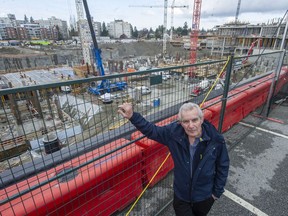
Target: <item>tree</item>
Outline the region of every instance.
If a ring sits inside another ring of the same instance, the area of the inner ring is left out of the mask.
[[[162,24],[160,27],[159,25],[157,29],[156,27],[155,34],[155,38],[158,39],[162,39],[163,37],[164,26]]]
[[[128,38],[125,34],[121,34],[123,35],[120,35],[120,39],[127,39]]]
[[[138,38],[147,38],[149,32],[147,28],[145,28],[141,30],[138,32]]]
[[[102,30],[100,34],[100,36],[108,36],[109,34],[109,33],[106,27],[105,22],[103,22],[102,25],[102,29],[100,30]]]
[[[78,36],[78,32],[76,31],[75,30],[73,26],[70,31],[69,29],[69,33],[70,37],[74,36]]]
[[[30,23],[34,23],[34,20],[32,16],[30,18]]]
[[[132,33],[132,37],[134,38],[138,38],[139,34],[139,33],[136,26],[135,26]]]
[[[154,38],[154,32],[152,28],[150,28],[148,33],[147,38],[148,39]]]
[[[188,27],[187,22],[185,22],[183,28],[181,36],[182,35],[183,36],[187,36],[188,34]]]
[[[56,28],[58,36],[57,40],[63,40],[63,36],[60,31],[60,29],[58,25],[56,25]]]
[[[206,32],[206,31],[202,26],[202,28],[200,32],[201,34],[205,34]]]
[[[28,19],[25,13],[24,18],[24,22],[25,24],[28,23]]]
[[[182,31],[183,31],[182,27],[178,27],[174,32],[174,34],[177,34],[178,36],[182,36]]]

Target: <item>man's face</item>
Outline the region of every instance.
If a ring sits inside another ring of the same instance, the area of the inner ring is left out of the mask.
[[[198,114],[197,109],[193,108],[195,109],[193,109],[189,111],[182,111],[181,118],[182,116],[181,124],[185,131],[188,136],[192,138],[199,137],[201,136],[202,130],[201,126],[203,122],[203,119],[200,119],[199,115]]]

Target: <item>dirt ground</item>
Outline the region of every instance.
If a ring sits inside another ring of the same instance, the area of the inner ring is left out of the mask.
[[[70,45],[56,46],[40,46],[32,48],[33,47],[0,47],[0,70],[3,73],[14,72],[12,71],[30,70],[44,68],[68,64],[75,66],[76,65],[81,65],[83,57],[82,56],[82,50],[80,46]],[[163,54],[163,43],[160,41],[153,42],[145,41],[138,41],[140,42],[122,43],[99,43],[99,47],[101,50],[101,55],[103,63],[109,61],[123,61],[135,58],[139,59],[149,57],[161,58]],[[190,55],[190,51],[186,50],[182,47],[174,47],[167,41],[165,58],[173,60],[173,59],[185,61],[189,62]],[[208,56],[209,53],[203,54],[203,50],[201,56]],[[34,62],[31,64],[27,65],[26,62]]]
[[[110,57],[110,52],[117,52],[120,58],[125,58],[131,56],[151,56],[159,54],[163,52],[163,46],[162,42],[147,42],[141,41],[143,42],[121,43],[111,43],[99,44],[99,47],[102,51],[103,58],[107,56]],[[65,45],[61,46],[50,46],[34,47],[36,48],[30,47],[4,47],[0,48],[0,56],[4,55],[8,55],[39,54],[48,54],[66,52],[72,49],[81,49],[81,46],[67,46]],[[174,47],[167,42],[167,54],[178,52],[185,53],[184,47]]]

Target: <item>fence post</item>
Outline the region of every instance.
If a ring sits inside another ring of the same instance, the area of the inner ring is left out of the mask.
[[[230,57],[226,71],[225,82],[224,86],[223,97],[221,98],[222,102],[220,117],[218,126],[218,130],[221,134],[222,130],[222,128],[225,112],[226,105],[228,93],[229,91],[230,78],[233,65],[234,55],[234,53],[233,52],[230,56]]]
[[[285,50],[283,50],[283,51],[280,55],[277,67],[271,84],[268,96],[266,105],[267,107],[266,113],[266,117],[268,117],[270,110],[272,102],[272,99],[275,93],[275,91],[277,84],[281,71],[281,70],[283,63],[285,55]]]

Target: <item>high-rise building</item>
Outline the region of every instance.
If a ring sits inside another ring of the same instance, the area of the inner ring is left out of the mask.
[[[124,20],[116,20],[107,24],[107,29],[110,36],[115,38],[119,38],[123,37],[130,38],[131,36],[131,25],[127,22],[122,21]]]
[[[68,39],[68,29],[67,22],[52,16],[52,17],[47,20],[34,20],[33,24],[23,20],[16,20],[15,14],[8,14],[7,17],[0,17],[0,40],[7,40],[16,39],[20,40],[39,39],[49,39],[53,40],[64,39]]]
[[[20,26],[16,28],[18,36],[18,39],[21,40],[28,40],[29,38],[28,33],[26,28],[22,27],[20,27]]]
[[[41,39],[40,29],[40,25],[37,23],[28,23],[24,24],[21,24],[20,27],[22,27],[26,29],[29,39],[33,40],[37,39]]]
[[[16,29],[17,28],[11,27],[6,27],[5,30],[6,30],[8,39],[18,39],[18,35]]]
[[[0,39],[3,40],[9,40],[9,37],[7,32],[6,29],[7,28],[13,27],[13,26],[10,19],[7,17],[0,17]]]
[[[68,27],[67,22],[57,18],[53,16],[50,18],[47,19],[49,20],[42,20],[44,19],[39,20],[35,20],[35,23],[39,23],[40,27],[43,28],[50,29],[55,27],[60,30],[59,31],[58,33],[60,33],[62,37],[61,39],[68,39],[69,35],[68,34]]]

